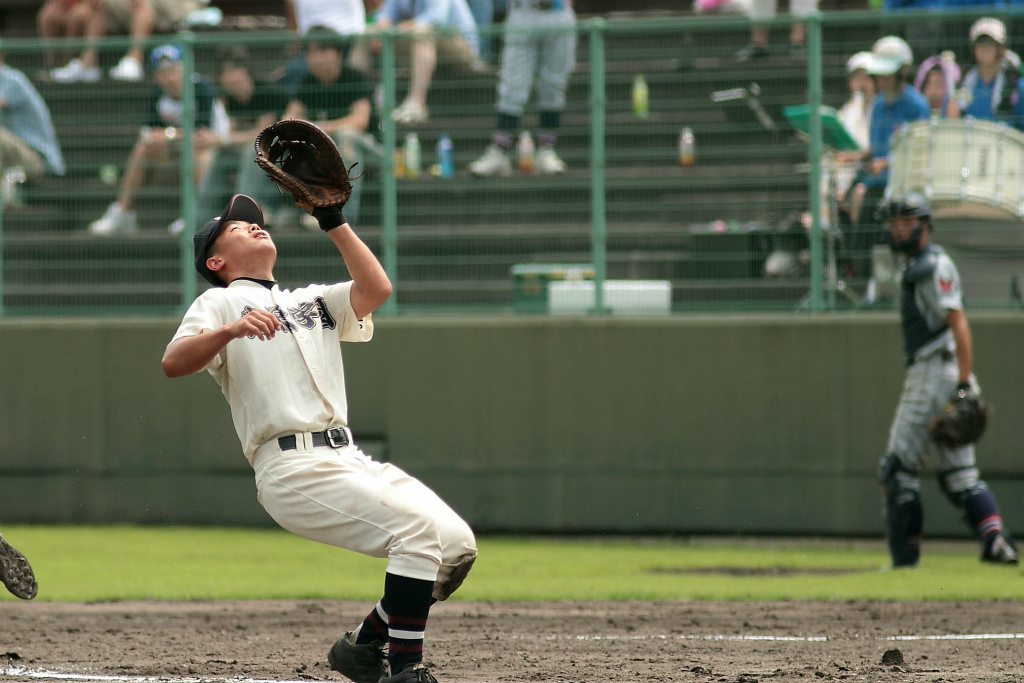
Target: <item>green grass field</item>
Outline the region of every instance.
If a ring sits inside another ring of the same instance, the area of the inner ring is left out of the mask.
[[[530,538],[486,537],[479,539],[480,557],[469,579],[453,599],[472,601],[621,600],[923,600],[1024,599],[1024,579],[1016,568],[981,565],[973,543],[926,543],[921,566],[913,570],[881,571],[888,558],[881,541],[718,538],[662,539],[632,538]],[[30,559],[40,585],[38,600],[67,601],[226,599],[327,599],[376,600],[382,591],[385,561],[310,542],[279,530],[193,527],[75,526],[3,526],[4,536]],[[0,600],[16,599],[1,590]]]

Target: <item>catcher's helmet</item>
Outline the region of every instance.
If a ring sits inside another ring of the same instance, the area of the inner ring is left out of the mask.
[[[930,226],[931,208],[928,198],[922,193],[918,191],[911,191],[895,195],[880,202],[875,213],[877,219],[884,224],[891,220],[902,218],[912,218],[916,217],[928,221]],[[920,220],[905,240],[893,240],[890,230],[886,229],[886,238],[891,249],[896,252],[916,253],[923,228]]]
[[[918,191],[910,191],[905,193],[894,195],[888,199],[883,199],[878,205],[876,212],[877,219],[882,222],[901,217],[916,217],[927,218],[931,216],[931,207],[928,198],[922,193]]]

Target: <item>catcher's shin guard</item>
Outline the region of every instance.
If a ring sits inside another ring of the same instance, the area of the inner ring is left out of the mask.
[[[923,511],[918,491],[908,487],[899,481],[897,474],[900,468],[898,460],[894,454],[888,454],[882,458],[879,469],[879,477],[885,496],[886,530],[887,540],[893,567],[912,567],[918,565],[923,531]]]

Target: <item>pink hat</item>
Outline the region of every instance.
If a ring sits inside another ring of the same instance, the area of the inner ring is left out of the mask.
[[[945,83],[951,83],[955,86],[961,80],[961,69],[951,57],[951,55],[933,55],[922,62],[916,73],[913,84],[915,88],[920,91],[923,86],[927,75],[931,70],[937,66],[942,70]]]

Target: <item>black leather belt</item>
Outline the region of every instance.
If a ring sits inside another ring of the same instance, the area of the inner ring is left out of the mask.
[[[343,428],[333,428],[320,432],[316,432],[312,433],[312,441],[314,447],[321,446],[329,446],[333,448],[348,447],[351,443],[347,430]],[[290,435],[277,438],[281,451],[296,450],[296,435]]]
[[[924,357],[914,357],[907,365],[909,366],[927,358],[931,358],[936,355],[938,355],[944,363],[949,363],[955,360],[956,358],[955,354],[948,350],[944,350],[937,354],[930,354]]]
[[[555,9],[555,0],[516,0],[516,4],[521,7],[531,8],[541,10],[550,10]],[[563,0],[564,2],[568,0]]]

